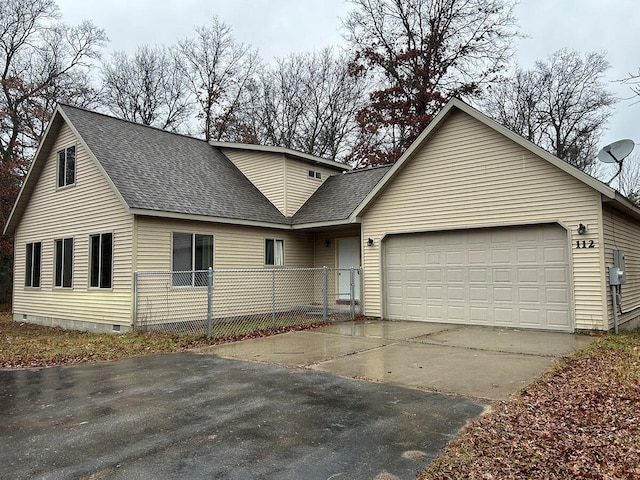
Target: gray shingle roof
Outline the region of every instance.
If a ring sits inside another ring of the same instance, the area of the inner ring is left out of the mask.
[[[235,165],[216,148],[201,140],[122,120],[70,106],[63,105],[62,110],[96,157],[130,208],[264,222],[286,224],[290,222],[239,170]]]
[[[342,174],[329,177],[320,187],[295,214],[292,219],[294,224],[325,222],[347,219],[390,169],[391,165],[347,172]]]

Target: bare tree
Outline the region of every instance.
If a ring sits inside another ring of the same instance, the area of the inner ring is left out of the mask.
[[[635,74],[630,74],[625,78],[618,81],[620,82],[629,85],[630,89],[632,92],[633,96],[637,96],[640,97],[640,67]],[[636,103],[640,101],[639,99]]]
[[[3,0],[0,5],[0,233],[4,228],[15,199],[36,147],[41,139],[56,103],[62,101],[83,105],[91,103],[95,96],[95,90],[91,85],[89,71],[106,39],[105,33],[86,21],[76,26],[68,26],[58,22],[59,14],[57,6],[53,0]],[[12,239],[0,235],[0,297],[11,279]]]
[[[395,161],[449,99],[455,96],[468,97],[480,94],[483,85],[493,80],[511,55],[512,40],[518,35],[512,11],[515,2],[510,0],[351,0],[355,7],[345,20],[346,38],[353,50],[352,74],[368,76],[377,82],[377,86],[370,94],[370,103],[357,114],[361,134],[351,158],[359,163],[389,163]]]
[[[616,99],[607,89],[602,77],[609,66],[603,53],[593,52],[582,55],[577,52],[564,49],[553,53],[547,61],[537,61],[533,69],[526,71],[518,67],[510,78],[506,78],[492,86],[487,96],[480,102],[487,113],[510,129],[578,168],[589,173],[593,173],[599,140]]]
[[[259,64],[257,52],[252,48],[236,43],[229,26],[215,18],[208,27],[197,27],[195,38],[182,40],[179,45],[183,61],[183,70],[188,79],[190,89],[195,96],[199,107],[198,116],[202,122],[201,129],[206,140],[214,139],[219,140],[226,139],[228,130],[239,110],[243,107],[247,90]]]
[[[635,203],[638,204],[640,200],[640,155],[636,154],[625,159],[622,163],[619,174],[616,180],[617,182],[617,190]]]
[[[181,62],[173,50],[166,47],[157,47],[140,46],[131,58],[124,52],[114,52],[110,61],[103,64],[103,87],[102,100],[107,108],[114,114],[128,120],[169,130],[178,131],[183,128],[191,111],[191,100],[186,77],[179,66]]]
[[[319,156],[335,159],[343,159],[348,153],[356,131],[355,114],[364,104],[364,83],[361,78],[352,77],[349,73],[347,57],[335,55],[331,48],[318,52],[298,54],[279,60],[274,68],[263,70],[253,96],[252,108],[245,121],[252,125],[253,138],[261,143],[284,146]]]
[[[41,138],[55,102],[60,100],[86,104],[96,93],[91,89],[88,73],[93,61],[99,57],[100,50],[106,40],[105,33],[87,21],[75,26],[68,26],[58,22],[58,9],[53,0],[6,0],[0,3],[0,82],[2,89],[0,96],[0,160],[9,162],[17,157],[27,158]]]

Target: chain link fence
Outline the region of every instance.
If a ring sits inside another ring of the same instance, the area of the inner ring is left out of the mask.
[[[363,313],[361,300],[362,284],[362,272],[360,268],[341,269],[323,268],[248,269],[171,272],[135,272],[135,295],[134,330],[169,330],[184,334],[205,335],[209,338],[235,336],[259,330],[342,320],[350,320]]]

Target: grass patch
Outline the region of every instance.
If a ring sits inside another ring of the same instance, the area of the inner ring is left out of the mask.
[[[421,474],[417,479],[521,479],[525,478],[564,479],[640,479],[640,331],[617,335],[607,335],[570,357],[561,365],[520,393],[503,402],[497,402],[490,413],[470,423]]]
[[[257,325],[241,326],[234,330],[225,329],[223,337],[222,332],[215,332],[211,340],[200,334],[187,335],[170,332],[131,332],[119,334],[94,333],[43,326],[22,322],[15,322],[9,312],[0,312],[0,368],[13,368],[40,367],[112,360],[134,356],[182,351],[189,349],[224,343],[232,341],[319,327],[320,323],[311,323],[303,324],[292,322],[273,328],[259,329]]]

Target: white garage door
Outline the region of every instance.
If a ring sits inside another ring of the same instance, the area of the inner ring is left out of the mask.
[[[390,319],[427,321],[572,331],[569,285],[570,275],[566,231],[556,224],[522,227],[492,228],[456,231],[395,235],[385,241],[384,275],[385,281],[385,316]]]

